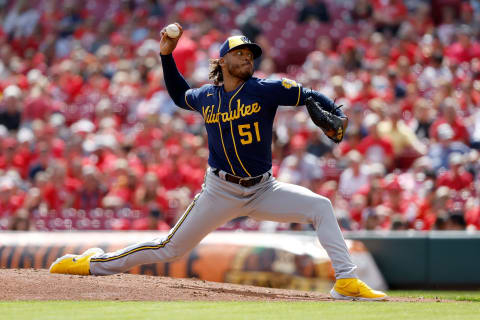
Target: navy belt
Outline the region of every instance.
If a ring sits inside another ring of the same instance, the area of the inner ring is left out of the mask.
[[[219,169],[216,169],[212,168],[212,172],[219,177],[226,181],[233,183],[238,184],[244,187],[251,187],[261,182],[265,179],[265,180],[269,178],[271,175],[270,171],[265,173],[265,174],[254,177],[246,178],[239,177],[226,172]]]

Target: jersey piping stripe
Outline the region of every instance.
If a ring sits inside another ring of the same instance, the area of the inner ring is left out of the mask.
[[[230,125],[231,129],[232,139],[234,147],[235,152],[238,160],[243,169],[247,174],[250,178],[251,177],[250,173],[246,170],[238,154],[235,142],[235,138],[234,136],[233,129],[232,120],[230,120]],[[234,97],[238,94],[245,84],[244,82],[242,85],[232,97],[229,102],[229,112],[231,115],[231,103]]]
[[[199,193],[194,199],[182,217],[177,223],[166,239],[157,245],[147,246],[141,246],[130,250],[126,252],[119,255],[107,258],[92,258],[89,262],[107,262],[119,259],[134,253],[145,250],[153,249],[153,250],[165,247],[165,245],[169,243],[173,237],[176,232],[185,220],[191,211],[201,193]]]
[[[233,174],[236,175],[236,174],[230,161],[227,153],[223,139],[222,131],[220,123],[220,121],[218,121],[219,130],[220,132],[220,136],[224,152],[227,160],[229,164]],[[221,98],[220,91],[218,92],[219,100],[219,105],[217,111],[217,115],[220,111],[221,103]]]
[[[298,88],[299,87],[298,97],[296,105],[297,107],[300,101],[301,86],[299,84]]]
[[[187,98],[187,96],[186,91],[184,95],[185,99],[186,105],[192,109],[193,111],[197,111],[188,103]]]

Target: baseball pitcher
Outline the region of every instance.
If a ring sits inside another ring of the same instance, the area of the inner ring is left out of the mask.
[[[176,24],[180,31],[176,38],[170,38],[164,29],[161,33],[160,52],[166,87],[173,101],[181,108],[200,113],[204,120],[208,136],[209,158],[207,171],[202,189],[173,228],[166,237],[133,245],[115,252],[105,253],[99,248],[89,249],[81,255],[66,255],[56,260],[49,269],[51,273],[90,275],[108,275],[124,272],[137,265],[171,261],[181,257],[192,249],[210,232],[227,222],[239,216],[249,216],[256,219],[313,224],[320,242],[329,255],[335,272],[336,282],[330,293],[333,298],[349,300],[383,300],[387,297],[385,293],[373,290],[356,277],[355,271],[356,267],[352,261],[329,200],[303,187],[277,181],[271,174],[272,158],[271,149],[274,118],[279,105],[296,106],[306,105],[313,122],[322,129],[329,138],[336,142],[341,142],[348,121],[339,107],[331,100],[319,92],[305,88],[291,79],[267,80],[253,77],[255,59],[262,54],[261,48],[243,36],[232,36],[225,41],[220,48],[219,58],[211,61],[209,78],[214,82],[195,89],[191,88],[178,71],[172,54],[183,32],[180,25]]]

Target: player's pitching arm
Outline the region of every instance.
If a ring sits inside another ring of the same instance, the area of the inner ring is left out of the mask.
[[[161,32],[160,51],[160,55],[163,69],[165,85],[170,96],[176,105],[187,110],[194,110],[188,103],[185,95],[187,90],[191,89],[189,85],[178,70],[172,54],[178,42],[182,35],[183,31],[182,27],[177,22],[176,24],[180,31],[180,33],[177,38],[171,38],[168,36],[165,27]]]

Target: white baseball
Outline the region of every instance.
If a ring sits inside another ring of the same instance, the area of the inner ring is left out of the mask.
[[[180,32],[180,30],[177,25],[173,24],[169,24],[166,28],[166,30],[167,36],[173,39],[177,38],[179,36]]]

